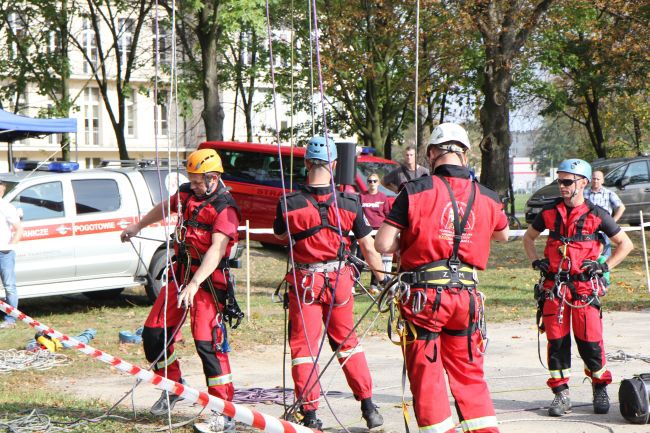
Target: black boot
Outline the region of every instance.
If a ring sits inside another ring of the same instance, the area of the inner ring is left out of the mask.
[[[377,406],[373,403],[371,398],[368,398],[361,401],[362,416],[366,422],[368,429],[372,429],[379,426],[383,425],[384,419],[378,411]]]
[[[595,414],[607,414],[609,410],[610,406],[608,394],[606,389],[607,385],[593,385],[593,406]]]
[[[317,417],[316,410],[304,410],[300,409],[303,415],[303,419],[300,423],[305,426],[312,429],[321,430],[323,425],[322,421]]]

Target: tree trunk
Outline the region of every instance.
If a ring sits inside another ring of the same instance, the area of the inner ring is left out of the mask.
[[[586,92],[585,96],[585,100],[589,114],[588,121],[592,126],[590,135],[597,155],[600,158],[607,158],[607,151],[604,145],[604,136],[601,123],[599,117],[599,98],[595,97],[591,98]]]
[[[129,156],[126,143],[126,140],[123,127],[116,129],[116,136],[119,152],[120,160],[128,160],[132,159]]]
[[[223,129],[224,113],[220,98],[219,89],[218,69],[217,58],[218,54],[217,49],[217,35],[211,31],[212,25],[208,20],[209,14],[206,10],[207,6],[204,6],[200,13],[200,23],[197,27],[197,35],[200,46],[201,46],[204,107],[202,115],[206,132],[206,139],[210,141],[219,141],[223,140]]]
[[[642,135],[641,131],[640,120],[637,114],[633,115],[634,137],[634,142],[637,153],[637,155],[641,156],[643,154],[641,150],[641,139]]]
[[[481,183],[496,191],[504,197],[510,189],[510,177],[509,150],[511,143],[511,136],[509,128],[509,105],[511,81],[510,73],[501,65],[493,70],[487,67],[484,73],[484,82],[482,89],[484,96],[484,101],[480,111],[480,121],[484,135],[480,147],[482,155],[481,172]],[[492,62],[499,57],[494,56]]]

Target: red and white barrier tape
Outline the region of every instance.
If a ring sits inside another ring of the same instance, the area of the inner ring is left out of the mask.
[[[76,349],[90,356],[144,381],[155,385],[159,388],[180,396],[191,403],[196,403],[206,408],[226,415],[237,421],[269,433],[314,433],[312,429],[267,415],[234,403],[223,400],[203,392],[170,380],[143,369],[61,333],[35,320],[0,300],[0,310],[11,316],[48,335],[58,339],[67,347]]]

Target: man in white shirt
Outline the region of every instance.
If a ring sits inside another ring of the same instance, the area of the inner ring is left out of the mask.
[[[591,186],[589,189],[585,189],[584,194],[585,198],[594,204],[601,207],[611,214],[616,223],[621,217],[625,211],[625,207],[621,200],[616,193],[602,186],[604,179],[604,172],[597,170],[592,173]],[[606,235],[601,233],[602,241],[604,248],[602,253],[605,257],[609,257],[611,254],[611,243]]]
[[[4,200],[0,200],[0,248],[7,245],[12,246],[20,241],[22,234],[22,226],[18,212],[14,206]],[[6,250],[0,250],[0,275],[5,291],[5,302],[15,308],[18,306],[18,295],[16,286],[15,263],[15,249],[8,249]],[[15,328],[15,318],[9,316],[5,316],[4,321],[0,322],[0,328]],[[0,197],[4,196],[6,186],[0,180]]]

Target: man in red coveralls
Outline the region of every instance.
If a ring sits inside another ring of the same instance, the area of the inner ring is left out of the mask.
[[[410,297],[400,305],[401,315],[407,322],[407,333],[404,353],[417,421],[421,432],[438,433],[455,432],[455,425],[449,407],[443,369],[447,374],[450,388],[455,400],[461,426],[464,432],[498,432],[497,421],[488,388],[483,376],[482,337],[482,295],[477,290],[476,269],[485,269],[490,251],[490,240],[506,241],[508,236],[508,222],[496,193],[472,180],[467,166],[470,143],[467,133],[459,124],[441,123],[431,134],[427,151],[433,174],[407,182],[397,197],[389,214],[376,235],[375,246],[382,253],[400,251],[402,280],[410,285]]]
[[[361,204],[369,225],[375,230],[380,226],[390,209],[387,196],[383,192],[379,191],[380,180],[378,174],[372,173],[367,178],[367,182],[368,190],[360,194]],[[379,289],[377,285],[377,280],[374,274],[371,274],[370,289],[370,294],[375,294],[379,293]],[[383,267],[384,271],[390,271],[392,255],[387,255],[382,257]]]
[[[350,241],[348,233],[353,232],[364,256],[374,270],[381,269],[381,258],[374,248],[370,228],[365,221],[358,195],[332,191],[331,176],[336,167],[337,151],[334,142],[323,137],[313,137],[309,142],[305,156],[305,164],[308,171],[307,185],[303,190],[289,194],[279,200],[273,233],[282,240],[290,235],[293,246],[294,267],[285,277],[291,285],[289,292],[289,343],[291,348],[292,370],[296,396],[303,416],[301,423],[309,428],[322,429],[322,422],[315,413],[319,406],[320,388],[316,360],[322,326],[325,322],[329,342],[343,368],[346,379],[356,399],[361,401],[362,415],[369,429],[383,425],[383,420],[372,400],[372,382],[364,352],[353,329],[354,325],[352,288],[354,284],[352,266],[346,262]],[[384,274],[375,272],[380,281]]]
[[[586,161],[578,159],[568,159],[559,164],[557,172],[561,198],[543,208],[524,235],[523,246],[534,268],[540,271],[544,280],[537,296],[540,303],[544,330],[547,336],[547,359],[550,376],[547,383],[555,395],[548,411],[550,416],[562,416],[571,410],[568,384],[571,364],[571,345],[570,332],[572,327],[579,353],[585,364],[585,373],[592,381],[594,412],[598,414],[608,413],[610,404],[606,389],[612,378],[610,371],[605,367],[606,361],[602,332],[601,306],[599,297],[606,293],[599,277],[621,262],[633,248],[632,242],[616,223],[607,211],[584,198],[584,191],[591,178],[591,167]],[[599,239],[598,230],[609,237],[616,250],[604,263],[598,261],[602,246]],[[545,229],[549,230],[543,259],[539,259],[535,247],[535,241]]]
[[[220,175],[224,170],[218,153],[210,148],[191,153],[186,161],[189,182],[180,186],[178,192],[167,201],[159,203],[138,222],[127,227],[121,235],[123,241],[137,235],[142,228],[162,220],[167,209],[177,213],[180,205],[179,226],[176,232],[175,257],[176,261],[174,279],[170,271],[169,284],[162,289],[146,321],[142,335],[146,358],[150,362],[155,362],[154,372],[177,382],[182,382],[180,365],[175,355],[173,344],[174,330],[181,326],[185,315],[185,307],[190,306],[191,328],[197,351],[201,359],[209,393],[224,400],[233,400],[234,389],[227,351],[224,321],[240,320],[243,315],[234,299],[234,289],[230,280],[228,257],[237,247],[240,212],[233,198],[220,181]],[[195,430],[209,432],[229,431],[234,429],[234,420],[213,412],[207,423],[194,424]],[[181,397],[164,392],[151,409],[153,415],[167,414]],[[165,334],[168,340],[166,359],[159,356],[165,351]]]

